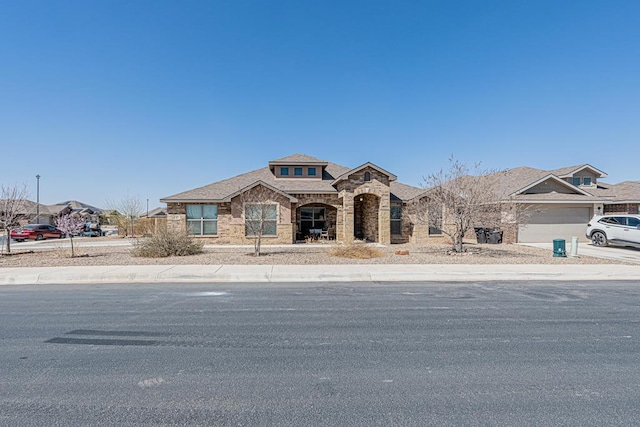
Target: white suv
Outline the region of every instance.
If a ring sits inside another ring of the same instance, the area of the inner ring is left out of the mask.
[[[586,236],[591,240],[594,245],[601,246],[606,246],[610,243],[616,244],[640,246],[640,215],[626,214],[618,215],[597,215],[592,218],[587,225],[587,229]]]

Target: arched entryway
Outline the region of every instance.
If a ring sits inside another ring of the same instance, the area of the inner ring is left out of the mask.
[[[354,237],[360,240],[364,240],[372,242],[379,242],[379,214],[380,198],[374,194],[364,193],[354,197]]]

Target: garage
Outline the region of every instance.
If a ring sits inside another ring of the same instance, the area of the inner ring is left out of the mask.
[[[592,210],[591,206],[577,205],[570,206],[564,205],[545,205],[543,206],[537,206],[531,210],[528,222],[518,227],[518,242],[529,243],[550,242],[557,238],[561,238],[570,241],[572,237],[577,237],[582,241],[586,241],[585,233],[587,224],[592,216]]]

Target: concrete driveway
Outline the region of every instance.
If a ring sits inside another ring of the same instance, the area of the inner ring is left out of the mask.
[[[640,248],[617,246],[611,246],[603,247],[595,246],[590,243],[580,242],[578,245],[578,256],[588,256],[605,259],[630,262],[640,263]],[[553,242],[547,243],[521,243],[521,245],[547,249],[551,254],[553,251]],[[571,252],[571,241],[566,241],[566,248],[567,256],[570,256]]]

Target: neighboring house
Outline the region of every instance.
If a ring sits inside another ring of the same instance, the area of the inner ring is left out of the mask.
[[[167,213],[167,209],[163,207],[158,207],[156,208],[151,210],[147,213],[145,217],[147,218],[151,218],[166,219]]]
[[[50,205],[38,204],[27,199],[25,202],[24,212],[21,213],[18,221],[20,225],[24,225],[30,223],[48,224],[53,225],[58,217],[70,213],[74,213],[83,217],[88,221],[97,222],[101,209],[75,201],[68,201]]]
[[[584,240],[587,222],[596,214],[613,213],[639,213],[640,199],[640,182],[624,182],[616,185],[606,184],[600,180],[607,176],[604,172],[588,164],[584,164],[547,171],[526,167],[520,167],[501,172],[497,191],[502,195],[526,206],[528,221],[517,226],[517,236],[508,236],[507,241],[528,242],[550,242],[556,238],[570,239],[574,236]]]
[[[27,224],[31,222],[36,222],[36,219],[38,211],[38,207],[37,203],[29,200],[24,200],[24,203],[22,207],[18,213],[17,211],[17,225],[22,225]],[[50,215],[48,210],[45,206],[41,204],[39,210],[40,217],[43,221],[43,223],[47,223],[48,216]],[[2,200],[3,204],[6,200]]]
[[[205,238],[217,243],[247,244],[252,242],[251,228],[246,225],[244,216],[251,215],[256,203],[268,205],[265,232],[262,237],[266,243],[291,243],[315,236],[320,232],[331,239],[349,243],[356,239],[386,244],[414,241],[428,237],[429,227],[412,227],[403,210],[409,201],[423,193],[423,189],[399,183],[395,175],[372,163],[366,163],[355,168],[350,168],[302,154],[296,154],[271,161],[266,167],[201,187],[163,198],[159,201],[167,204],[167,229],[187,231],[192,235]],[[251,193],[267,194],[262,200],[251,199]],[[440,236],[439,230],[431,229],[432,234]]]
[[[71,200],[45,206],[51,215],[50,223],[53,223],[57,217],[64,215],[71,214],[75,216],[79,216],[86,221],[97,223],[100,222],[99,219],[102,209],[89,205],[75,200]]]

